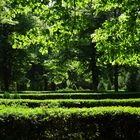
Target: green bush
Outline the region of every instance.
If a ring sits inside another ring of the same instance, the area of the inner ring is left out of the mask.
[[[15,93],[11,95],[11,98],[14,99],[20,99],[21,98],[19,94],[17,93]]]
[[[44,94],[46,93],[42,94],[41,93],[39,94],[29,94],[25,93],[27,94],[19,94],[20,98],[23,99],[39,99],[37,100],[41,99],[39,100],[48,99],[121,99],[136,98],[140,98],[140,93],[122,93],[124,94],[120,93],[117,94],[113,93],[50,93]]]
[[[140,98],[136,99],[112,99],[96,100],[89,100],[73,99],[75,100],[71,99],[67,99],[59,100],[58,99],[54,100],[38,100],[22,99],[18,99],[14,100],[8,99],[0,99],[0,104],[9,105],[17,104],[18,105],[25,105],[29,107],[33,107],[46,106],[49,108],[64,107],[70,108],[73,107],[78,107],[80,108],[85,107],[89,108],[90,107],[107,106],[125,106],[140,107]]]
[[[20,107],[13,107],[15,108],[10,107],[0,106],[0,139],[9,140],[70,140],[78,140],[76,139],[85,140],[109,140],[107,139],[114,140],[136,140],[140,139],[140,108],[124,107],[100,107],[85,109],[87,108],[77,109],[79,108],[63,109],[59,108],[53,109],[41,108],[37,108],[33,109]]]
[[[11,99],[11,96],[9,92],[4,92],[2,97],[1,95],[2,98],[7,99]]]

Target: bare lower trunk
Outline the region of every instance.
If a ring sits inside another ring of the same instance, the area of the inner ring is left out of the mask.
[[[115,65],[114,68],[114,86],[115,92],[118,92],[118,65]]]
[[[99,70],[97,66],[97,58],[95,45],[92,46],[93,50],[93,53],[91,62],[92,66],[91,70],[92,72],[92,78],[93,86],[93,90],[96,91],[98,90],[99,78]]]

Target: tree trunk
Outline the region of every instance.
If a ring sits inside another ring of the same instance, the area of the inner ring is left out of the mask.
[[[10,58],[11,60],[11,51],[10,53],[11,49],[8,45],[10,44],[6,44],[8,43],[4,41],[3,46],[2,50],[3,48],[2,56],[2,78],[4,86],[4,90],[7,91],[9,91],[10,82],[11,76],[11,63],[10,65],[11,61]]]
[[[3,53],[3,69],[2,73],[3,75],[4,89],[5,91],[9,91],[10,82],[11,78],[11,63],[10,65],[11,62],[10,57],[11,59],[11,54],[10,53],[12,52],[8,53],[9,49],[7,52],[7,49],[2,49],[4,50]],[[7,47],[6,45],[5,48]]]
[[[10,81],[9,72],[8,74],[8,69],[4,69],[3,75],[4,73],[3,77],[4,85],[4,89],[5,91],[9,91]]]
[[[93,52],[91,62],[92,67],[91,65],[92,76],[93,88],[94,91],[96,91],[98,90],[99,78],[99,70],[97,66],[97,60],[96,49],[94,44],[92,44],[92,50]]]
[[[12,63],[11,65],[12,52],[12,48],[11,44],[9,44],[8,40],[8,36],[11,32],[11,29],[13,28],[8,28],[8,27],[5,23],[2,28],[1,44],[2,50],[1,50],[2,52],[1,53],[2,57],[1,55],[2,62],[1,66],[2,70],[2,80],[4,85],[4,89],[5,91],[9,91],[9,89],[11,77]]]
[[[44,90],[47,91],[48,89],[48,81],[45,77],[44,79]]]
[[[108,81],[108,85],[107,90],[111,90],[112,89],[113,81],[113,77],[114,77],[113,73],[113,69],[112,64],[108,64],[107,67],[107,71]]]
[[[92,76],[93,86],[93,90],[96,91],[98,90],[98,82],[99,84],[98,73],[97,66],[93,65],[92,72]]]
[[[118,75],[119,71],[117,63],[114,67],[114,86],[115,92],[118,92]]]

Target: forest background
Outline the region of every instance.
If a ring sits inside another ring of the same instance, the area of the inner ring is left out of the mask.
[[[71,89],[76,90],[115,90],[116,92],[119,90],[136,91],[140,91],[140,42],[140,5],[139,0],[79,0],[1,0],[0,3],[0,90],[3,91],[18,90],[16,91],[33,90],[45,91],[48,90],[58,90],[62,89],[69,90]]]

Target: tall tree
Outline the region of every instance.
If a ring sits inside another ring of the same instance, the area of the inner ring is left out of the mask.
[[[94,6],[96,10],[95,14],[99,14],[101,11],[112,13],[108,15],[108,19],[103,23],[102,28],[97,29],[92,36],[93,40],[93,42],[96,42],[96,46],[98,51],[102,51],[104,54],[103,58],[104,56],[105,63],[110,63],[114,66],[115,70],[114,77],[115,75],[116,85],[116,92],[118,89],[118,83],[117,85],[118,79],[117,80],[118,70],[118,65],[122,65],[126,64],[133,65],[137,65],[140,59],[139,39],[140,35],[139,33],[140,29],[139,23],[140,25],[140,20],[139,7],[140,5],[138,0],[132,1],[134,2],[126,0],[122,1],[117,0],[115,1],[110,0],[105,2],[105,1],[98,0],[93,2],[96,4]]]
[[[65,1],[61,1],[61,3],[57,2],[57,1],[53,3],[52,7],[50,9],[51,13],[48,17],[50,25],[49,29],[50,33],[49,45],[52,46],[54,53],[57,53],[62,60],[67,61],[67,66],[69,60],[76,60],[81,62],[82,63],[87,65],[86,69],[86,71],[88,67],[90,73],[92,73],[91,75],[93,83],[93,90],[97,90],[99,80],[98,76],[99,74],[98,70],[99,72],[97,61],[98,55],[96,52],[95,44],[93,43],[92,42],[90,36],[93,31],[97,28],[101,26],[101,23],[106,19],[101,13],[98,17],[93,14],[94,10],[93,5],[93,1],[91,0],[86,1],[88,0],[82,1],[78,0],[72,1],[70,0],[66,2]]]
[[[9,90],[9,87],[11,82],[17,80],[15,81],[19,80],[21,75],[19,74],[17,79],[15,72],[19,73],[19,72],[23,74],[23,69],[21,69],[21,67],[28,68],[24,66],[26,65],[25,64],[29,65],[30,64],[26,61],[27,55],[26,56],[27,52],[28,51],[22,50],[22,48],[26,48],[33,45],[34,44],[43,44],[42,37],[40,34],[39,25],[42,23],[39,16],[40,14],[36,15],[39,9],[41,3],[40,1],[24,1],[20,0],[16,1],[17,0],[10,0],[12,1],[7,0],[3,1],[3,0],[0,3],[0,31],[0,58],[1,68],[0,73],[2,83],[3,82],[4,86],[4,90]],[[33,11],[36,7],[37,11]],[[23,58],[21,59],[20,54]],[[34,39],[29,38],[34,37]],[[19,62],[20,59],[20,64]]]

